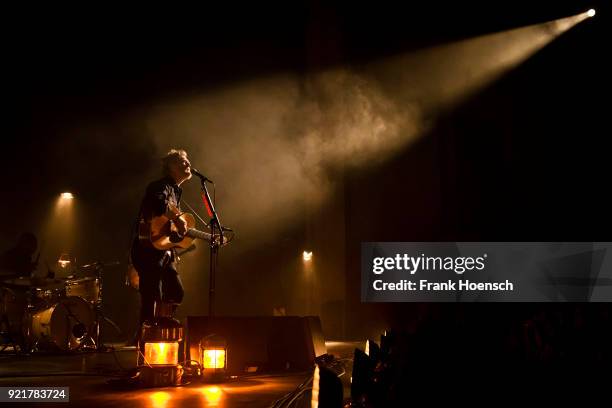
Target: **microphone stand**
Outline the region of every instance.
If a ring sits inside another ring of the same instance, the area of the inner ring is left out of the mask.
[[[209,247],[210,249],[209,274],[209,295],[208,316],[212,317],[214,313],[215,280],[215,275],[217,266],[219,246],[215,239],[215,230],[218,229],[220,238],[220,243],[223,243],[223,229],[213,203],[210,197],[206,184],[206,178],[200,177],[202,194],[208,213],[211,218],[210,222],[211,238]]]

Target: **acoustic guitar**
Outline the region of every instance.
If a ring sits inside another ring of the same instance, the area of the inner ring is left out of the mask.
[[[189,213],[178,213],[178,217],[185,221],[187,227],[185,234],[180,234],[174,222],[164,215],[152,218],[148,226],[148,233],[145,232],[149,237],[151,243],[156,249],[163,250],[167,250],[173,248],[186,248],[190,247],[195,239],[202,239],[211,242],[213,238],[212,234],[195,229],[196,221],[193,215]],[[215,233],[214,241],[217,245],[221,244],[219,235]],[[224,236],[223,244],[229,242]]]

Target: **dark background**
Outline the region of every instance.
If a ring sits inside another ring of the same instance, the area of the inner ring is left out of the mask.
[[[238,238],[260,244],[242,248],[239,240],[222,253],[218,313],[223,314],[272,314],[272,307],[285,306],[289,314],[320,313],[329,338],[371,335],[390,324],[406,324],[434,306],[386,304],[364,305],[359,302],[359,250],[361,241],[609,241],[610,226],[608,97],[610,89],[609,37],[611,9],[598,1],[400,2],[357,2],[287,2],[202,4],[198,7],[124,6],[36,7],[5,10],[2,27],[3,93],[4,103],[2,171],[4,182],[0,243],[7,249],[23,230],[40,231],[59,191],[75,191],[78,214],[76,255],[79,260],[125,260],[130,226],[145,184],[156,175],[160,150],[139,135],[147,130],[125,125],[121,118],[127,112],[173,96],[212,92],[234,83],[284,72],[302,75],[338,66],[353,66],[455,40],[551,20],[597,7],[597,18],[574,27],[519,66],[466,101],[445,112],[419,140],[387,161],[344,168],[332,198],[270,237],[261,240],[252,232]],[[138,308],[138,294],[123,286],[123,267],[106,270],[105,310],[127,333],[134,328]],[[206,314],[207,255],[203,245],[194,256],[202,275],[189,280],[183,314]],[[311,291],[322,293],[318,302],[295,288],[306,283],[291,274],[300,268],[300,255],[303,248],[312,249],[320,272]],[[505,314],[522,313],[518,305],[472,305]],[[105,137],[74,131],[94,124],[105,124]],[[232,183],[232,176],[203,167],[219,185]],[[196,197],[198,188],[193,181],[187,196]],[[215,152],[214,139],[208,150]]]

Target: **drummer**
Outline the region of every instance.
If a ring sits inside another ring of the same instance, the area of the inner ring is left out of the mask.
[[[0,255],[0,269],[12,273],[14,277],[31,277],[33,273],[37,268],[38,264],[38,260],[33,258],[38,246],[37,238],[32,232],[26,232],[21,235],[15,247],[12,248]]]

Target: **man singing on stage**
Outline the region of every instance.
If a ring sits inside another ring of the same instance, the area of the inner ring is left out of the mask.
[[[174,249],[168,250],[158,250],[152,246],[148,232],[152,218],[161,216],[165,217],[176,226],[178,233],[182,235],[186,232],[186,224],[180,217],[180,202],[182,191],[181,184],[192,177],[190,162],[185,151],[171,149],[162,160],[163,172],[164,177],[149,184],[141,204],[139,215],[138,235],[134,237],[131,250],[131,260],[139,276],[139,290],[141,298],[140,325],[146,320],[154,317],[155,302],[162,302],[170,305],[173,313],[182,301],[184,293],[183,287],[176,268],[177,256]]]

